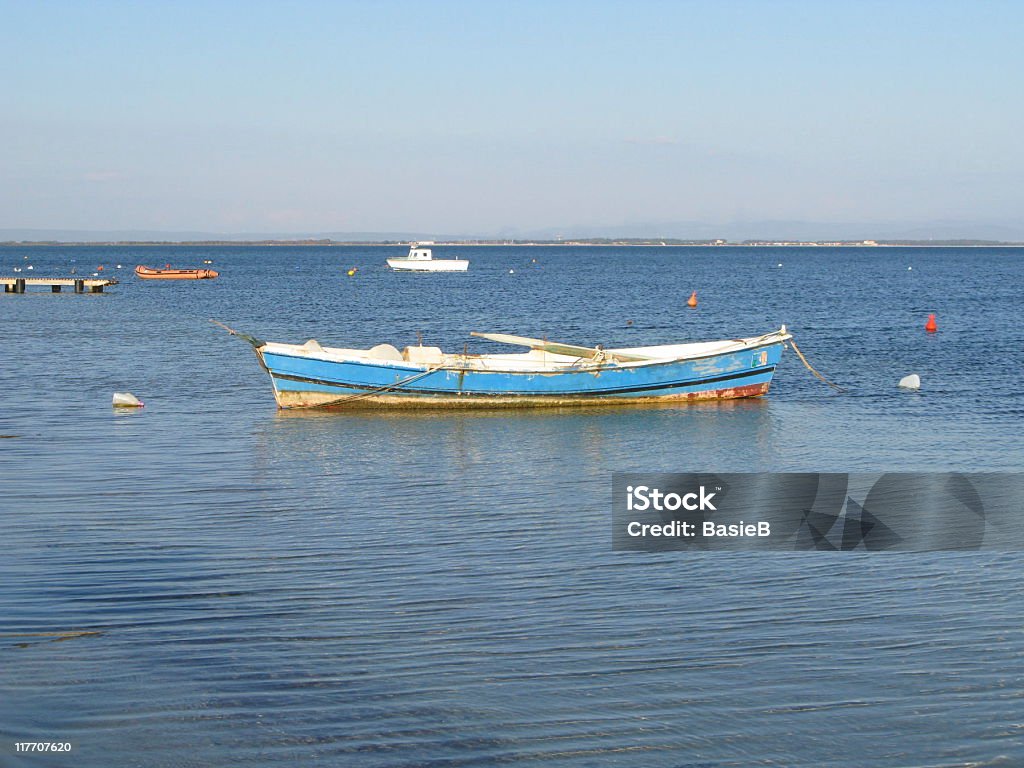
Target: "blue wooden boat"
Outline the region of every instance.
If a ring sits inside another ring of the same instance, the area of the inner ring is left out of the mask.
[[[263,367],[270,375],[279,408],[463,407],[558,406],[713,400],[754,397],[766,394],[789,335],[785,327],[757,337],[707,342],[614,349],[579,346],[503,334],[472,334],[492,341],[529,347],[529,352],[510,354],[450,354],[431,346],[410,346],[401,351],[387,343],[367,349],[324,347],[312,339],[300,345],[261,341],[238,333],[252,344]]]

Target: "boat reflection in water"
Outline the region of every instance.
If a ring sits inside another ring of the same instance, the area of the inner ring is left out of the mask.
[[[694,466],[723,466],[739,472],[751,460],[770,460],[776,447],[772,440],[777,423],[770,398],[718,401],[696,409],[681,401],[662,401],[622,407],[557,407],[538,409],[392,410],[382,409],[347,412],[346,418],[324,409],[277,409],[275,417],[261,422],[256,433],[257,474],[262,477],[285,477],[297,466],[308,467],[302,486],[306,501],[337,505],[339,483],[356,496],[383,504],[386,498],[399,507],[429,497],[431,488],[457,486],[454,496],[462,506],[522,504],[568,510],[582,498],[591,499],[595,488],[564,498],[553,498],[577,483],[606,485],[613,471],[666,468],[675,471]],[[652,452],[665,455],[665,465],[650,462]],[[445,506],[439,498],[429,504]],[[555,496],[540,503],[549,492]]]

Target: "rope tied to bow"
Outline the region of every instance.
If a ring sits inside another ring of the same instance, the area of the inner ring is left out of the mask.
[[[846,392],[843,388],[829,380],[825,377],[812,366],[796,344],[795,339],[791,336],[788,341],[793,350],[804,365],[815,377],[839,392]]]

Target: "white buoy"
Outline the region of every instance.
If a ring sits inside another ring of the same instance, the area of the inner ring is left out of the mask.
[[[901,388],[915,390],[920,389],[921,384],[920,377],[916,374],[911,374],[901,379],[897,385]]]
[[[114,392],[112,403],[113,407],[136,407],[140,408],[144,406],[144,403],[131,393],[125,392]]]
[[[912,271],[912,266],[908,266],[908,271]]]
[[[781,262],[777,264],[777,267],[780,268],[784,265]]]
[[[510,269],[509,272],[509,274],[514,274],[514,270],[512,269]]]

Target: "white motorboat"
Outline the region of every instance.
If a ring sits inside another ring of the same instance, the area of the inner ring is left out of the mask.
[[[434,272],[462,272],[468,270],[469,260],[457,259],[434,259],[430,248],[421,247],[425,245],[433,245],[432,241],[423,243],[411,243],[409,252],[407,256],[387,259],[387,264],[392,270],[399,271]]]

